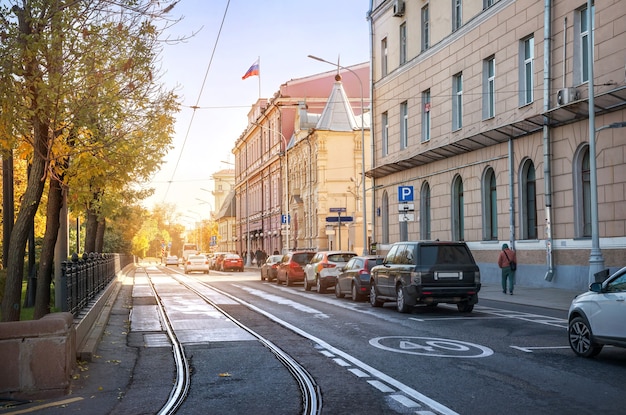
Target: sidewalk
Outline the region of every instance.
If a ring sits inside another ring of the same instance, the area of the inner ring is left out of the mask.
[[[492,300],[547,308],[568,311],[571,302],[574,297],[582,292],[570,290],[555,288],[542,288],[526,287],[515,285],[514,295],[504,294],[500,285],[492,283],[487,284],[483,284],[479,293],[479,299]]]

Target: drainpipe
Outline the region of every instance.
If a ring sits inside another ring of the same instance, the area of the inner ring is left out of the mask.
[[[370,41],[370,103],[370,144],[371,148],[370,155],[370,168],[374,167],[375,158],[374,121],[374,99],[373,97],[374,89],[373,85],[374,81],[373,60],[374,34],[373,21],[371,16],[373,8],[373,0],[370,0],[370,5],[367,17],[369,21]],[[372,229],[371,242],[377,242],[376,239],[376,179],[372,176],[371,181],[372,197],[371,212],[370,216]],[[365,176],[361,179],[365,181]],[[364,147],[361,151],[365,151]]]
[[[543,129],[544,171],[545,214],[546,236],[546,257],[548,269],[544,278],[547,281],[552,281],[554,274],[554,265],[552,253],[553,242],[551,225],[552,219],[551,156],[550,128],[548,124],[548,118],[544,116]],[[544,49],[543,92],[543,110],[545,114],[550,108],[551,76],[551,0],[545,0],[544,7]]]

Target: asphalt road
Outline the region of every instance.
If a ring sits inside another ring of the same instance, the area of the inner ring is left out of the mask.
[[[239,273],[192,274],[189,278],[204,285],[207,292],[224,311],[280,347],[304,366],[319,384],[325,414],[571,414],[621,414],[626,404],[622,379],[626,378],[626,349],[606,347],[596,359],[577,358],[568,348],[566,336],[566,310],[482,299],[471,314],[459,314],[455,306],[419,307],[407,314],[398,314],[390,303],[381,308],[334,297],[334,293],[305,292],[302,286],[287,287],[261,281],[257,269]],[[0,414],[35,413],[43,415],[65,413],[98,414],[156,414],[170,392],[173,366],[169,344],[159,344],[159,325],[144,311],[151,303],[140,287],[141,278],[136,276],[124,284],[93,363],[86,363],[73,384],[72,394],[62,399],[30,403],[0,410]],[[215,311],[184,299],[189,294],[177,287],[164,286],[161,293],[182,305],[169,307],[179,320],[180,336],[186,339],[185,349],[192,364],[191,385],[187,399],[178,412],[185,414],[228,413],[281,414],[299,413],[299,390],[289,373],[261,344],[241,336],[217,317]],[[153,267],[149,272],[158,275],[161,271]]]

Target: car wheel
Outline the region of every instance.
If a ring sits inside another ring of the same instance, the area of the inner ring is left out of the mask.
[[[406,303],[404,292],[402,285],[398,285],[397,289],[396,290],[396,303],[397,311],[401,313],[406,313],[409,311],[409,307]]]
[[[473,311],[474,305],[467,302],[462,302],[457,304],[457,308],[459,312],[465,313],[469,313]]]
[[[311,291],[311,287],[312,288],[308,282],[308,279],[305,273],[304,283],[304,287],[305,291]]]
[[[340,287],[338,283],[335,286],[335,294],[336,298],[344,298],[345,295],[342,293]]]
[[[359,302],[363,300],[363,296],[357,289],[357,287],[355,283],[352,283],[351,291],[352,293],[352,300],[356,302]]]
[[[370,305],[373,307],[380,307],[383,305],[383,301],[380,300],[377,295],[376,288],[374,284],[371,284],[370,289],[370,297],[369,295]]]
[[[277,275],[276,280],[277,281],[275,281],[277,285],[281,285],[281,281],[278,277]]]
[[[316,278],[316,288],[318,293],[322,293],[326,291],[326,286],[324,281],[320,279],[319,275],[317,275]]]
[[[569,345],[576,355],[583,357],[593,357],[600,353],[604,345],[594,343],[592,339],[593,335],[591,329],[584,318],[580,317],[576,317],[570,321],[568,331]]]

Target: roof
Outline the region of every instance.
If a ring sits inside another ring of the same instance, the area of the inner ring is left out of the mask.
[[[366,115],[369,121],[369,114],[363,114],[363,116],[355,117],[352,107],[341,82],[341,76],[337,74],[336,79],[327,102],[315,128],[318,130],[337,131],[343,131],[347,132],[361,129],[361,119],[362,117],[364,126],[370,123],[365,121]]]

